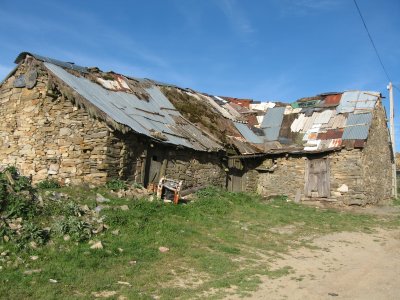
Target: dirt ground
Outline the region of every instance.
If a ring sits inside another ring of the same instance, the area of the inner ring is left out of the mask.
[[[320,237],[313,240],[311,248],[302,248],[292,251],[273,263],[273,268],[277,269],[289,266],[291,269],[290,274],[276,279],[262,277],[262,283],[257,291],[253,293],[250,297],[240,298],[233,296],[228,297],[229,300],[242,299],[333,299],[378,299],[400,299],[400,229],[393,230],[377,229],[373,233],[347,232],[336,233]],[[353,213],[364,213],[383,216],[400,214],[400,207],[391,207],[371,207],[354,209]]]
[[[352,232],[346,232],[331,234],[315,239],[313,243],[319,249],[302,248],[290,253],[274,263],[274,268],[291,267],[292,271],[289,275],[276,279],[262,278],[263,282],[258,291],[246,299],[400,299],[400,230],[380,230],[372,234]]]

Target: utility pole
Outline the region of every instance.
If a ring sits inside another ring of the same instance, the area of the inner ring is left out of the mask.
[[[397,199],[397,188],[396,167],[396,156],[395,139],[394,118],[394,106],[393,91],[393,87],[392,82],[389,82],[388,88],[389,92],[390,104],[390,133],[392,146],[392,150],[394,158],[394,160],[392,166],[392,196]]]

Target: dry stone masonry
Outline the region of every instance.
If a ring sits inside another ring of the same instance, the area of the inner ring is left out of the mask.
[[[289,105],[279,103],[255,104],[251,110],[251,100],[230,104],[228,100],[169,85],[126,77],[112,72],[105,73],[96,68],[86,68],[23,52],[17,59],[18,67],[0,84],[0,167],[15,166],[35,183],[48,178],[55,179],[63,185],[77,185],[86,184],[101,185],[112,179],[123,179],[151,187],[164,176],[183,182],[183,189],[193,189],[209,185],[225,187],[232,191],[256,192],[266,196],[285,195],[297,201],[326,201],[348,205],[363,205],[381,203],[391,197],[391,167],[394,162],[386,122],[386,115],[378,93],[354,91],[324,94],[299,100]]]

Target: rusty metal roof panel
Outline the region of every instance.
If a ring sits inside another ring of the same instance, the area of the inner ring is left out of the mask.
[[[369,131],[369,126],[368,124],[366,125],[358,125],[347,127],[345,128],[343,133],[342,140],[348,140],[363,139],[367,139]]]
[[[325,98],[324,103],[324,107],[331,107],[338,106],[340,102],[342,94],[333,94],[331,95],[327,95]]]
[[[241,154],[252,154],[261,153],[264,152],[260,149],[259,149],[245,141],[243,141],[239,138],[233,137],[231,139],[232,142]]]
[[[255,134],[247,125],[242,123],[234,122],[234,124],[236,128],[247,141],[254,144],[259,144],[263,143],[263,137],[261,137]]]
[[[165,134],[167,137],[166,143],[182,146],[203,151],[214,151],[222,149],[223,147],[212,141],[192,124],[186,121],[187,129],[185,132],[192,131],[188,136],[183,136],[175,133],[174,128],[175,124],[174,117],[180,116],[180,114],[159,89],[154,86],[145,90],[149,95],[149,101],[140,100],[133,94],[117,91],[108,91],[101,86],[83,77],[77,77],[71,74],[59,66],[46,62],[45,66],[54,74],[83,97],[118,123],[126,125],[138,133],[148,136],[152,138],[157,138],[152,134],[156,131]],[[200,148],[198,144],[204,145]]]

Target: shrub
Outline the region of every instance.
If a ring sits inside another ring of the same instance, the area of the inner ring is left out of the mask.
[[[77,217],[73,216],[69,216],[55,223],[54,228],[55,232],[60,235],[64,235],[69,234],[72,240],[79,241],[83,241],[87,240],[91,237],[92,233],[92,228],[88,223],[81,220]]]
[[[24,224],[22,228],[21,234],[17,237],[16,243],[18,248],[22,249],[25,248],[28,243],[32,241],[36,243],[36,245],[42,245],[46,244],[50,237],[49,232],[40,228],[36,225],[30,222]]]
[[[126,181],[125,183],[124,181],[117,179],[112,179],[106,183],[106,187],[111,190],[117,190],[126,189],[127,187]]]
[[[56,189],[61,187],[58,181],[54,179],[45,179],[37,184],[37,187],[41,189]]]
[[[36,211],[35,198],[36,200],[35,189],[31,186],[31,182],[30,178],[20,175],[15,167],[11,166],[6,168],[3,172],[0,172],[0,211],[3,211],[6,217],[32,217]]]

